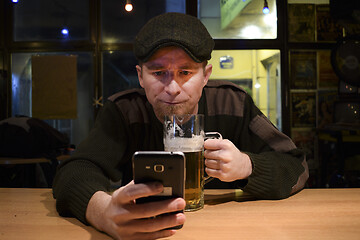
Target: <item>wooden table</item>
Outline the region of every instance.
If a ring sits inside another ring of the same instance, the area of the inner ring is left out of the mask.
[[[250,240],[269,239],[306,239],[313,240],[328,239],[360,240],[360,189],[306,189],[287,199],[274,201],[264,200],[252,201],[240,191],[226,190],[206,190],[206,207],[200,211],[186,213],[186,222],[183,228],[176,233],[171,239],[197,240],[202,239],[227,240],[235,239]],[[91,227],[83,225],[76,219],[59,217],[55,209],[55,201],[52,197],[51,189],[9,189],[1,188],[0,193],[0,240],[27,239],[39,240],[44,239],[58,240],[71,239],[81,240],[85,239],[98,240],[111,239],[106,235],[98,232]]]

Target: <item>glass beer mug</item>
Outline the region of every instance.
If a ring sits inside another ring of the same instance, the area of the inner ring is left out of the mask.
[[[204,140],[207,138],[222,138],[221,133],[214,132],[204,133],[204,115],[200,114],[187,114],[185,115],[177,115],[165,116],[164,127],[164,151],[179,151],[183,152],[186,158],[186,169],[185,192],[185,198],[186,204],[185,211],[193,211],[198,210],[204,207],[204,184],[212,179],[212,178],[204,176],[204,158],[203,154],[204,148]]]

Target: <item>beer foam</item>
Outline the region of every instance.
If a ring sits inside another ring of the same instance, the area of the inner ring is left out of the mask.
[[[172,138],[168,136],[164,136],[164,141],[165,151],[174,151],[191,152],[198,151],[203,149],[204,139],[204,137],[200,135],[193,135],[192,138],[186,138],[178,137]]]

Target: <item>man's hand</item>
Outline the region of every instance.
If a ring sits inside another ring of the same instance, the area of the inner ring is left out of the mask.
[[[252,172],[252,164],[250,159],[248,155],[242,152],[230,141],[226,139],[207,139],[204,144],[204,153],[206,169],[205,170],[209,176],[218,178],[222,181],[229,182],[234,181],[240,179],[246,179]]]
[[[163,187],[160,183],[136,184],[132,181],[127,185],[118,189],[111,195],[101,191],[95,193],[90,200],[86,212],[86,218],[89,223],[99,230],[104,232],[116,239],[154,239],[168,237],[175,234],[176,230],[163,230],[166,228],[174,227],[185,223],[185,215],[181,213],[158,216],[161,214],[179,211],[185,208],[185,200],[180,198],[141,204],[135,204],[135,200],[142,197],[146,197],[152,195],[162,192]],[[154,218],[154,215],[159,217]]]

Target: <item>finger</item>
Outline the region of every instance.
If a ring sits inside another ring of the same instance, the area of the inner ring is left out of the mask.
[[[223,140],[221,139],[207,139],[204,143],[204,149],[213,150],[217,150],[221,148],[220,145]]]
[[[136,239],[149,240],[163,238],[169,237],[175,234],[176,232],[176,230],[161,230],[163,231],[159,231],[150,233],[137,233],[133,235],[132,236],[130,239]]]
[[[185,223],[185,214],[181,213],[176,213],[178,214],[171,214],[161,215],[154,218],[140,219],[135,220],[130,223],[126,227],[130,230],[132,230],[146,233],[149,232],[155,232],[170,228],[173,228],[177,226],[182,225]],[[133,228],[135,229],[130,229]]]
[[[220,167],[220,162],[218,160],[210,159],[205,159],[205,163],[206,167],[217,170],[219,170],[221,166]]]
[[[208,175],[208,176],[220,179],[221,181],[222,179],[222,174],[221,170],[208,168],[205,168],[205,170]]]
[[[221,158],[221,150],[205,150],[204,153],[204,157],[205,159],[220,160]]]
[[[125,204],[131,202],[132,202],[136,199],[153,195],[160,193],[163,191],[163,187],[161,183],[157,182],[153,182],[144,184],[135,184],[131,181],[130,183],[123,187],[117,190],[113,193],[113,199],[119,204]]]
[[[144,218],[156,216],[166,213],[170,213],[180,211],[184,209],[186,204],[185,200],[182,198],[178,198],[174,199],[171,199],[167,200],[144,203],[132,205],[127,206],[128,211],[131,212],[134,218]]]
[[[134,239],[135,240],[140,239],[145,240],[149,239],[149,240],[161,238],[169,237],[175,234],[176,232],[176,230],[171,230],[173,229],[168,230],[168,229],[154,232],[150,232],[146,233],[142,232],[124,232],[121,230],[125,227],[124,226],[118,227],[117,228],[116,234],[111,235],[116,239],[126,239],[130,240]]]

